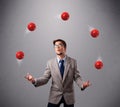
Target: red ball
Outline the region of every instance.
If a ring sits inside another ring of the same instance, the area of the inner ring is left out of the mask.
[[[23,51],[20,51],[16,52],[16,57],[17,59],[22,60],[24,57],[24,52]]]
[[[70,17],[68,12],[64,12],[61,14],[61,18],[65,21],[69,19],[69,17]]]
[[[95,62],[95,68],[98,69],[102,69],[103,65],[103,62],[100,60],[99,60]]]
[[[91,35],[94,39],[95,38],[99,36],[99,30],[98,29],[95,29],[91,30]]]
[[[34,31],[36,28],[36,24],[32,22],[30,22],[27,27],[29,29],[27,30]]]

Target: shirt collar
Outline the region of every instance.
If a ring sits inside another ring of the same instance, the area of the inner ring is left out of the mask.
[[[59,62],[61,59],[60,60],[58,56],[57,59],[58,64]],[[65,57],[61,60],[64,60],[65,63],[66,56],[65,54]]]

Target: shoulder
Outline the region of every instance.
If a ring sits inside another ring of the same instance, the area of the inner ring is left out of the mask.
[[[56,60],[56,56],[55,58],[52,58],[47,61],[48,65],[50,63],[52,63]]]
[[[76,62],[76,59],[73,58],[69,56],[66,56],[66,60],[70,61],[71,62]]]

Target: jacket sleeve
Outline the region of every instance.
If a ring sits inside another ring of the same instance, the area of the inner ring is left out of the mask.
[[[49,80],[51,77],[51,71],[49,65],[49,64],[48,62],[44,73],[43,76],[39,77],[40,78],[35,78],[35,82],[32,84],[36,87],[41,86],[46,84]]]
[[[74,80],[81,90],[84,90],[83,85],[82,77],[81,77],[80,73],[77,69],[77,63],[75,59],[75,66],[74,70],[75,68],[74,76]]]

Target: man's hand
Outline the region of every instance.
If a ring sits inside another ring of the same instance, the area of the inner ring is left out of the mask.
[[[84,82],[83,82],[82,86],[83,86],[81,90],[83,90],[91,85],[92,84],[88,81]]]
[[[26,79],[32,83],[36,82],[35,81],[33,77],[33,76],[28,73],[27,74],[25,77],[25,79]]]

